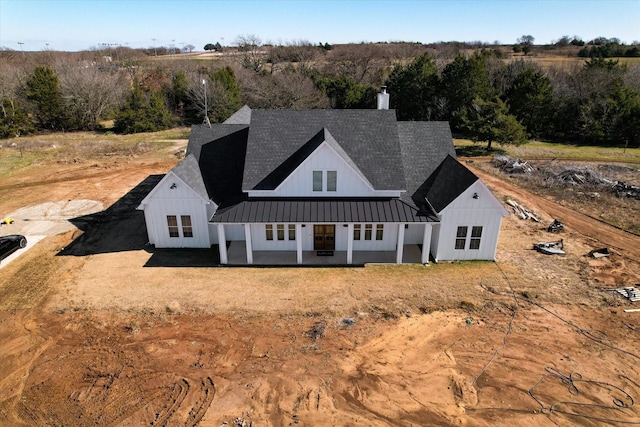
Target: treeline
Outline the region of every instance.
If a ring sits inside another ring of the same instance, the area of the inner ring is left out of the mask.
[[[322,43],[293,42],[285,46],[264,46],[256,36],[247,36],[237,40],[237,48],[207,56],[162,58],[153,52],[142,53],[129,49],[116,51],[117,57],[102,51],[71,55],[41,51],[27,55],[0,50],[0,137],[7,138],[43,131],[106,130],[123,133],[154,131],[176,126],[223,121],[245,103],[253,108],[311,109],[316,108],[375,108],[375,96],[381,85],[386,85],[391,95],[391,106],[401,120],[448,120],[455,132],[483,142],[504,144],[525,142],[527,138],[616,146],[640,146],[640,65],[594,57],[575,67],[542,68],[531,60],[511,58],[500,49],[462,49],[457,44],[443,44],[436,48],[414,43],[339,45],[326,49]]]
[[[636,45],[626,45],[616,38],[612,38],[608,39],[603,37],[599,37],[591,41],[577,53],[579,57],[602,58],[627,57],[640,57],[640,47]]]

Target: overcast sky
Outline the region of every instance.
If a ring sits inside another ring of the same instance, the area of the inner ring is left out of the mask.
[[[48,49],[74,51],[96,48],[105,43],[133,47],[171,46],[180,47],[190,44],[200,51],[208,42],[232,45],[239,35],[257,35],[263,42],[282,43],[301,40],[334,44],[354,42],[411,41],[426,43],[441,41],[480,41],[512,44],[522,35],[533,35],[537,44],[548,44],[564,35],[578,35],[586,41],[600,36],[618,38],[628,44],[640,39],[640,0],[392,0],[386,1],[364,0],[264,0],[260,1],[238,0],[233,1],[219,0],[0,0],[0,47],[29,51]]]

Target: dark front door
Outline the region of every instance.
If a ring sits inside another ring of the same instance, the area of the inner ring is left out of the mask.
[[[314,250],[335,250],[335,225],[314,225]]]

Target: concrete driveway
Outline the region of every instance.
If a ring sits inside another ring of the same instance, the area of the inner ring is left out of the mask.
[[[15,259],[26,253],[30,249],[47,236],[43,235],[25,235],[27,241],[27,245],[24,249],[19,249],[8,257],[0,261],[0,269],[4,268],[7,265]],[[5,233],[4,226],[3,229],[0,229],[0,237],[8,234],[17,234],[15,233]]]
[[[12,261],[22,255],[44,238],[67,232],[76,228],[69,220],[85,215],[92,214],[103,210],[102,203],[90,200],[68,200],[57,202],[49,202],[39,205],[22,208],[15,211],[8,215],[3,215],[2,218],[10,217],[15,221],[11,224],[0,226],[0,236],[16,234],[24,235],[27,239],[27,246],[15,252],[0,262],[0,269],[7,265]]]

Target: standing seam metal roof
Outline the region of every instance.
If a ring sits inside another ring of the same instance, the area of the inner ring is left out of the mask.
[[[359,200],[335,199],[293,200],[254,199],[241,202],[235,205],[218,209],[209,222],[218,223],[300,223],[311,222],[334,223],[400,223],[433,222],[438,221],[437,217],[423,215],[416,209],[397,199],[365,199]]]

